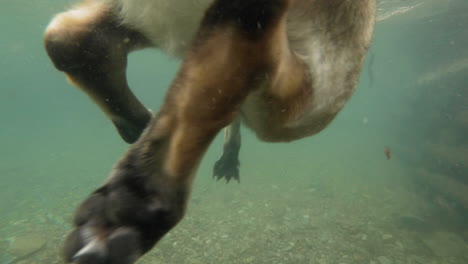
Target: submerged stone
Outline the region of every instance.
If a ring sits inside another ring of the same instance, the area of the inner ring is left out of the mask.
[[[426,233],[431,231],[432,230],[432,226],[424,220],[416,216],[411,216],[407,215],[409,216],[400,216],[397,220],[397,224],[400,228],[418,232],[424,232]]]
[[[47,241],[45,237],[35,234],[24,234],[26,235],[19,236],[15,238],[8,249],[8,252],[16,257],[19,257],[24,256],[33,253],[45,247],[45,245]]]
[[[424,238],[423,239],[423,243],[429,248],[430,248],[434,255],[441,257],[456,257],[463,256],[467,246],[464,240],[456,234],[447,232],[436,232]]]

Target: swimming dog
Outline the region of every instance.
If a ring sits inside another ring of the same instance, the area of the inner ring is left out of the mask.
[[[151,248],[183,218],[195,172],[204,153],[220,130],[227,127],[226,140],[223,156],[216,164],[214,173],[219,178],[238,179],[237,156],[240,145],[239,127],[241,123],[252,130],[260,140],[272,142],[286,142],[313,135],[323,130],[334,118],[353,94],[371,41],[374,22],[375,0],[87,0],[54,17],[45,31],[45,48],[56,68],[65,73],[69,81],[85,92],[111,120],[124,140],[132,144],[124,156],[117,162],[106,183],[91,194],[78,208],[74,220],[74,229],[65,241],[64,254],[66,262],[83,263],[132,263]],[[126,77],[127,54],[135,50],[154,47],[181,59],[181,66],[168,90],[162,106],[154,116],[136,97],[129,88]]]

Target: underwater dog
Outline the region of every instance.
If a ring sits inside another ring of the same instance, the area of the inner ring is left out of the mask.
[[[152,247],[183,218],[195,173],[201,159],[213,139],[222,129],[226,127],[224,153],[213,169],[216,178],[238,179],[238,155],[240,144],[240,124],[250,128],[260,140],[272,142],[286,142],[313,135],[323,130],[334,118],[353,94],[371,41],[374,24],[375,0],[90,0],[86,0],[67,11],[56,15],[46,29],[44,38],[46,51],[57,69],[65,73],[69,81],[87,94],[111,120],[124,140],[132,145],[122,158],[117,162],[104,185],[93,192],[78,208],[73,221],[74,229],[66,239],[63,254],[67,262],[92,264],[97,263],[128,264],[134,262]],[[162,106],[154,116],[132,93],[126,79],[127,54],[143,48],[157,48],[181,59],[182,63],[167,93]]]

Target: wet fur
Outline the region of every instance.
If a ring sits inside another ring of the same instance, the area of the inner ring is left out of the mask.
[[[56,68],[66,74],[68,79],[87,94],[113,122],[123,139],[133,144],[125,155],[116,164],[107,182],[90,195],[76,211],[73,230],[65,242],[64,257],[67,262],[92,264],[97,263],[130,264],[147,251],[183,218],[195,172],[205,151],[221,129],[230,125],[223,155],[213,171],[216,177],[229,179],[238,177],[238,153],[240,145],[239,127],[241,122],[252,129],[260,139],[268,141],[290,141],[312,135],[324,129],[342,108],[354,91],[371,38],[374,19],[375,0],[140,0],[87,0],[68,11],[57,15],[52,21],[45,32],[45,47]],[[154,117],[133,94],[128,86],[125,74],[128,53],[134,50],[155,47],[182,59],[182,64],[168,91],[162,107]]]

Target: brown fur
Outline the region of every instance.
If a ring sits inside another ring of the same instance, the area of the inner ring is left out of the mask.
[[[70,81],[87,93],[111,119],[124,139],[133,144],[130,149],[116,165],[107,183],[92,194],[77,211],[74,230],[67,239],[64,254],[66,260],[81,263],[132,263],[151,247],[183,217],[194,175],[204,153],[219,131],[236,120],[234,132],[239,133],[239,120],[251,128],[262,139],[270,141],[290,141],[317,133],[327,126],[341,109],[354,90],[372,32],[374,0],[214,0],[207,10],[201,25],[184,57],[181,67],[168,91],[162,107],[154,118],[129,89],[125,75],[127,55],[130,51],[155,44],[143,30],[120,23],[116,0],[98,2],[89,0],[75,10],[58,15],[47,29],[45,36],[46,50],[57,68],[66,73]],[[240,146],[240,136],[230,135],[225,146],[235,148],[222,162],[230,162],[225,170],[237,172],[237,153]],[[218,169],[226,167],[226,163],[218,165]]]

